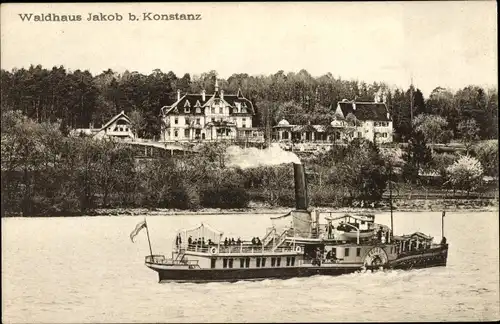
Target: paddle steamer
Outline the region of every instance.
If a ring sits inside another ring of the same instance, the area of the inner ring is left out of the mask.
[[[158,273],[160,282],[196,282],[258,280],[274,278],[282,279],[318,275],[339,275],[362,271],[370,271],[382,269],[410,269],[440,266],[446,266],[448,249],[445,237],[439,244],[433,243],[433,238],[419,232],[401,236],[394,236],[390,227],[376,223],[374,215],[364,214],[335,217],[333,212],[323,216],[327,223],[320,224],[320,212],[309,208],[304,165],[294,163],[295,194],[296,208],[285,215],[272,218],[273,226],[269,228],[263,238],[244,241],[224,238],[223,233],[204,223],[195,228],[184,230],[177,233],[171,257],[151,254],[145,257],[145,265]],[[392,202],[391,204],[391,226],[392,228]]]

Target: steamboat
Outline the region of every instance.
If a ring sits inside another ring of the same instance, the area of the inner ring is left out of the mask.
[[[285,215],[271,218],[273,226],[268,228],[262,239],[254,238],[250,241],[246,241],[223,238],[223,233],[205,224],[176,233],[174,248],[170,257],[152,254],[148,231],[148,240],[151,254],[145,257],[145,265],[158,273],[160,282],[198,282],[256,280],[277,278],[282,279],[320,275],[328,275],[333,276],[357,272],[390,269],[413,269],[447,265],[448,245],[444,236],[439,244],[433,243],[433,238],[420,232],[398,236],[392,234],[392,197],[391,201],[391,227],[376,223],[374,214],[357,214],[338,216],[333,213],[327,213],[321,217],[327,221],[320,225],[320,212],[309,207],[304,164],[293,164],[294,170],[296,208]],[[132,240],[141,228],[148,228],[145,219],[131,234]],[[444,230],[442,217],[442,231]]]

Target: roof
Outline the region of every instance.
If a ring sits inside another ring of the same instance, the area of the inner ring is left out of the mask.
[[[209,103],[213,99],[219,99],[224,101],[232,108],[235,108],[237,103],[240,103],[242,107],[246,107],[248,113],[236,113],[239,114],[255,114],[252,102],[246,98],[241,95],[241,91],[240,89],[236,95],[224,94],[222,97],[219,91],[215,91],[212,95],[206,94],[203,101],[203,94],[186,94],[179,99],[169,105],[163,107],[165,115],[171,112],[177,107],[179,113],[184,113],[184,109],[190,107],[190,114],[195,114],[196,108],[198,105],[201,109],[201,113],[204,113],[205,107],[202,107]],[[231,108],[230,114],[235,114]]]
[[[292,132],[316,132],[316,130],[314,126],[309,124],[305,124],[307,125],[294,125],[292,129]]]
[[[385,103],[367,102],[346,102],[338,102],[338,106],[339,106],[345,119],[349,113],[353,113],[355,117],[359,120],[364,121],[370,120],[379,121],[389,121],[392,119],[388,118],[388,112],[389,112]]]
[[[427,235],[420,232],[415,232],[415,233],[407,235],[398,236],[394,236],[394,239],[397,240],[407,240],[415,237],[416,236],[421,239],[429,241],[433,239],[433,237]]]
[[[289,122],[285,119],[282,119],[278,124],[278,126],[290,126]]]
[[[132,123],[131,122],[128,116],[125,115],[124,111],[121,111],[121,112],[113,117],[105,124],[100,128],[101,130],[106,128],[120,118],[125,118],[128,123]]]

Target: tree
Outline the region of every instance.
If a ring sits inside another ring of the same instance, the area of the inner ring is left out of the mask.
[[[443,137],[447,130],[448,123],[444,117],[432,115],[422,114],[414,118],[413,123],[414,128],[417,132],[421,132],[424,136],[426,141],[432,144],[438,143],[442,141]]]
[[[407,180],[413,183],[417,182],[419,179],[419,173],[421,169],[431,163],[432,159],[432,155],[431,151],[427,146],[424,134],[420,131],[415,131],[411,132],[411,137],[405,150],[403,154],[403,159],[405,163],[403,167],[403,177]]]
[[[134,135],[135,138],[139,138],[142,130],[143,128],[146,124],[141,112],[137,110],[133,110],[129,115],[129,118],[131,122],[131,127],[133,131]]]
[[[329,182],[337,186],[343,186],[348,193],[351,199],[356,199],[364,203],[369,203],[376,202],[380,200],[385,189],[387,177],[385,161],[381,157],[379,150],[374,143],[364,139],[354,139],[342,152],[338,152],[338,157],[334,158],[335,164],[334,172],[331,173]]]
[[[483,168],[478,160],[470,156],[467,155],[463,156],[457,161],[446,169],[449,176],[449,181],[455,191],[457,189],[466,190],[468,196],[470,191],[475,189],[481,184],[482,180],[483,172]]]
[[[478,143],[473,147],[473,151],[476,157],[480,162],[483,167],[486,174],[493,177],[498,177],[499,173],[499,163],[498,144],[498,140],[489,140],[487,141],[483,141]]]
[[[458,128],[457,128],[460,135],[460,138],[464,145],[466,149],[466,153],[468,154],[473,143],[479,139],[478,132],[479,134],[479,128],[477,123],[475,119],[469,119],[462,121],[458,124]]]

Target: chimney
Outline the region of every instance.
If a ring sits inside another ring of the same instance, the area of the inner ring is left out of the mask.
[[[179,101],[181,97],[181,92],[178,88],[177,93],[177,101]]]
[[[202,95],[202,101],[205,101],[206,99],[206,91],[204,88],[201,93]]]
[[[294,170],[295,190],[296,210],[307,210],[308,206],[308,202],[306,182],[304,164],[299,164],[293,163]]]
[[[224,99],[224,90],[220,90],[220,93],[221,99]]]
[[[215,92],[218,92],[219,90],[218,81],[216,77],[215,84]]]

